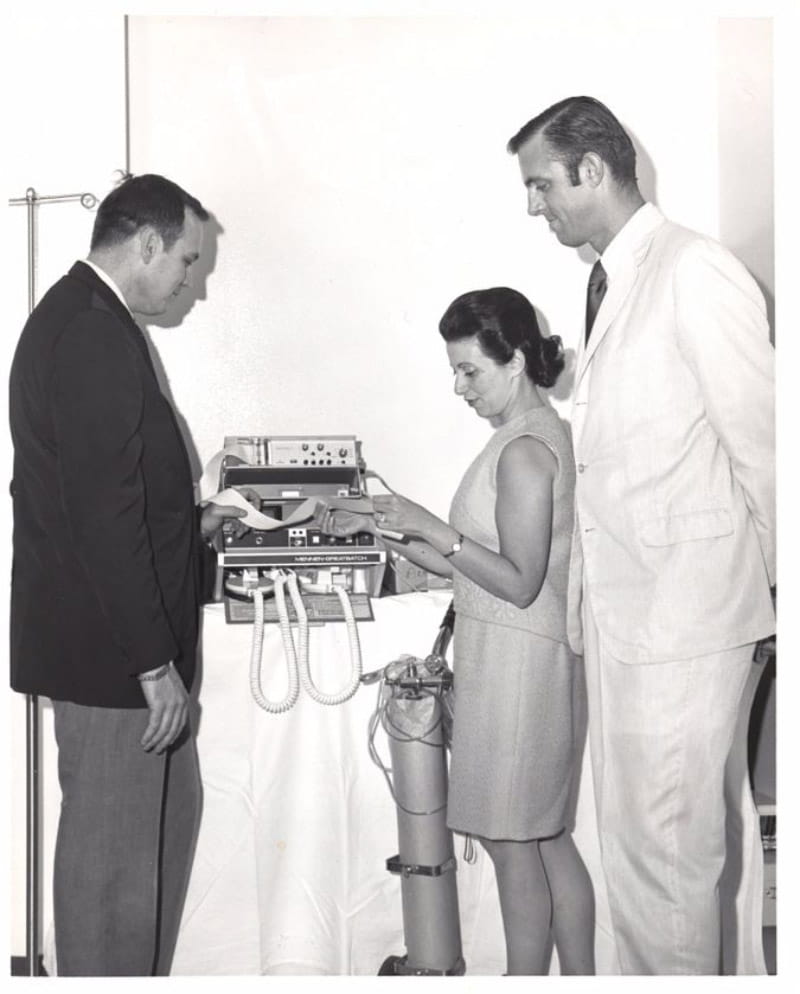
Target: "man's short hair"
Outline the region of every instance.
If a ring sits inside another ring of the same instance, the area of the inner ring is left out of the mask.
[[[118,245],[134,235],[142,227],[151,226],[158,232],[163,240],[165,249],[169,249],[183,233],[186,210],[191,210],[201,222],[208,220],[209,214],[199,201],[173,182],[157,174],[146,174],[127,178],[104,198],[97,211],[90,244],[91,250]]]
[[[595,152],[603,159],[617,183],[624,187],[636,184],[636,154],[632,141],[614,114],[600,101],[584,95],[565,99],[553,105],[526,123],[508,142],[506,150],[515,155],[524,143],[540,132],[556,158],[564,164],[573,185],[579,184],[578,166],[587,152]]]

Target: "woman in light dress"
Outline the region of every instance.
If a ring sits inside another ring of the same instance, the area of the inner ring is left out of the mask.
[[[567,826],[569,803],[580,766],[577,749],[576,698],[581,688],[580,661],[568,648],[566,632],[566,589],[573,520],[574,463],[568,429],[540,392],[554,384],[565,363],[559,338],[541,336],[534,309],[522,293],[502,287],[464,293],[449,306],[439,325],[455,380],[455,393],[494,428],[493,435],[465,473],[445,521],[413,501],[395,494],[373,497],[374,517],[333,512],[324,526],[337,535],[362,531],[402,533],[403,542],[384,536],[386,543],[411,561],[435,573],[452,576],[454,584],[454,718],[447,819],[448,827],[479,839],[494,863],[505,933],[508,974],[546,974],[551,940],[556,946],[561,974],[594,974],[594,900],[591,881]]]

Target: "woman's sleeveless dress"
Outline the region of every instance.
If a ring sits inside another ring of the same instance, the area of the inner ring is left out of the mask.
[[[451,503],[450,522],[458,531],[495,551],[500,551],[495,519],[497,462],[504,447],[514,438],[528,434],[544,442],[559,462],[553,493],[553,528],[547,572],[540,594],[529,608],[521,609],[488,593],[454,569],[454,600],[456,615],[454,635],[454,718],[447,823],[453,830],[495,840],[525,840],[555,835],[564,827],[576,761],[575,707],[580,675],[566,637],[566,593],[573,520],[575,472],[569,430],[550,406],[532,409],[498,428],[466,473]]]

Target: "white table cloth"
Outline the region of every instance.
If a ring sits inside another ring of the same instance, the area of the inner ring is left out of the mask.
[[[226,625],[222,605],[210,605],[203,611],[201,712],[198,745],[204,790],[204,814],[173,967],[174,974],[331,974],[376,975],[386,956],[405,954],[399,878],[385,870],[385,860],[398,852],[395,809],[387,784],[368,754],[368,722],[377,702],[378,685],[364,686],[346,704],[323,707],[303,692],[291,712],[271,716],[254,704],[249,687],[251,625]],[[430,651],[451,596],[448,591],[429,591],[373,600],[375,621],[358,624],[365,672],[379,669],[403,653],[425,657]],[[463,838],[455,837],[463,948],[468,974],[502,974],[505,969],[503,933],[491,862],[480,848],[474,865],[463,862]],[[344,624],[330,624],[311,630],[311,667],[320,690],[332,692],[346,681],[349,647]],[[614,956],[608,928],[590,797],[579,799],[577,839],[598,888],[598,969],[614,972]],[[285,687],[284,654],[277,625],[266,625],[262,669],[263,688],[268,697],[281,698]],[[388,765],[388,744],[381,730],[375,742]]]

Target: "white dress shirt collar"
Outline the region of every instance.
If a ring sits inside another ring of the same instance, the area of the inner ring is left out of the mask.
[[[132,316],[132,313],[121,291],[113,279],[107,273],[94,263],[85,258],[84,264],[91,268],[104,283],[112,290]]]

